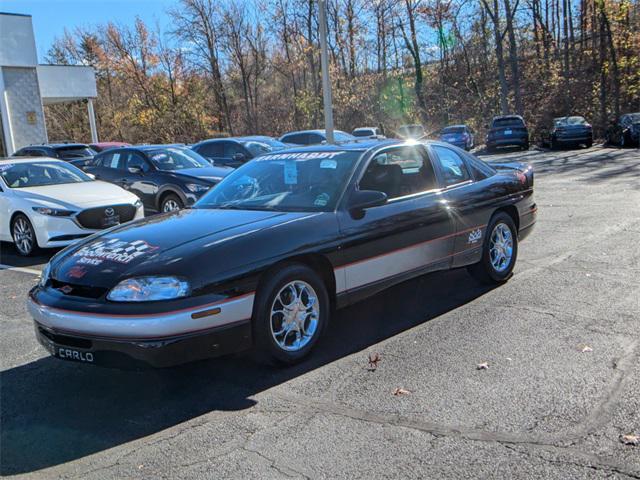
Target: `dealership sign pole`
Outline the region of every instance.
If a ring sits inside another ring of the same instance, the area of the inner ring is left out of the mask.
[[[332,99],[328,60],[327,41],[326,0],[318,0],[319,11],[320,33],[321,57],[322,80],[325,126],[327,143],[334,144],[334,132],[332,108]]]

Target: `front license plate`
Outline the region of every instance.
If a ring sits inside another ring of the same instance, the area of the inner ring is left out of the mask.
[[[506,135],[512,135],[512,130],[508,129],[510,130],[505,130],[504,133]]]
[[[70,360],[87,363],[94,363],[94,355],[92,352],[82,351],[66,347],[62,347],[55,345],[53,355],[61,359]]]
[[[104,218],[102,224],[104,227],[108,227],[120,224],[120,219],[119,215],[115,215],[113,216]]]

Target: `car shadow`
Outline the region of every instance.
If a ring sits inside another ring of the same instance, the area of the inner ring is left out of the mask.
[[[294,367],[279,369],[254,363],[249,354],[221,358],[166,370],[122,371],[66,362],[48,357],[4,371],[0,373],[2,416],[0,436],[0,475],[11,475],[31,472],[71,461],[156,433],[212,411],[237,411],[252,407],[258,402],[253,398],[256,394],[422,324],[474,300],[489,291],[490,287],[480,285],[463,270],[436,273],[405,282],[362,302],[338,311],[315,352],[307,361]],[[367,366],[366,356],[362,353],[363,370]]]
[[[27,257],[20,255],[13,244],[8,242],[0,242],[0,264],[12,267],[21,267],[25,268],[43,265],[49,262],[51,257],[61,249],[52,249],[40,250],[34,255]]]

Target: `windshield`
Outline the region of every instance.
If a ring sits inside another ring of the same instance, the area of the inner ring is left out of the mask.
[[[554,119],[554,122],[555,126],[579,125],[583,125],[586,124],[586,120],[582,117],[578,116],[574,116],[570,117],[566,117],[558,118]]]
[[[91,148],[84,146],[76,146],[72,147],[64,147],[56,148],[57,153],[64,159],[72,159],[86,157],[90,156],[93,157],[97,152]]]
[[[288,147],[281,142],[273,140],[273,141],[266,140],[254,141],[248,141],[242,143],[250,152],[254,157],[275,151],[282,150]]]
[[[151,161],[157,169],[164,171],[173,171],[186,169],[210,167],[212,165],[201,156],[195,152],[186,148],[173,147],[149,151],[148,155]]]
[[[353,136],[358,137],[366,137],[375,135],[375,132],[371,129],[357,129],[359,130],[354,130],[352,133]]]
[[[455,134],[464,133],[465,130],[464,127],[447,127],[442,130],[442,134]]]
[[[36,162],[32,163],[0,164],[0,175],[9,188],[22,188],[85,182],[93,181],[93,179],[77,168],[69,164],[58,162]]]
[[[633,123],[638,122],[640,121],[640,113],[633,113],[628,115]]]
[[[307,152],[271,154],[265,155],[244,165],[225,178],[200,200],[193,208],[227,208],[253,210],[298,211],[329,211],[333,210],[362,152],[336,151],[338,152]]]

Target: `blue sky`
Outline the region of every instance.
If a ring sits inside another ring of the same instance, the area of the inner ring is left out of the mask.
[[[140,16],[148,25],[154,25],[158,22],[161,29],[165,29],[170,22],[165,12],[168,8],[176,5],[179,0],[0,0],[0,11],[4,12],[28,14],[32,15],[39,60],[43,60],[55,37],[62,36],[65,28],[71,30],[79,26],[93,26],[111,21],[116,23],[129,25],[133,23],[136,15]]]

